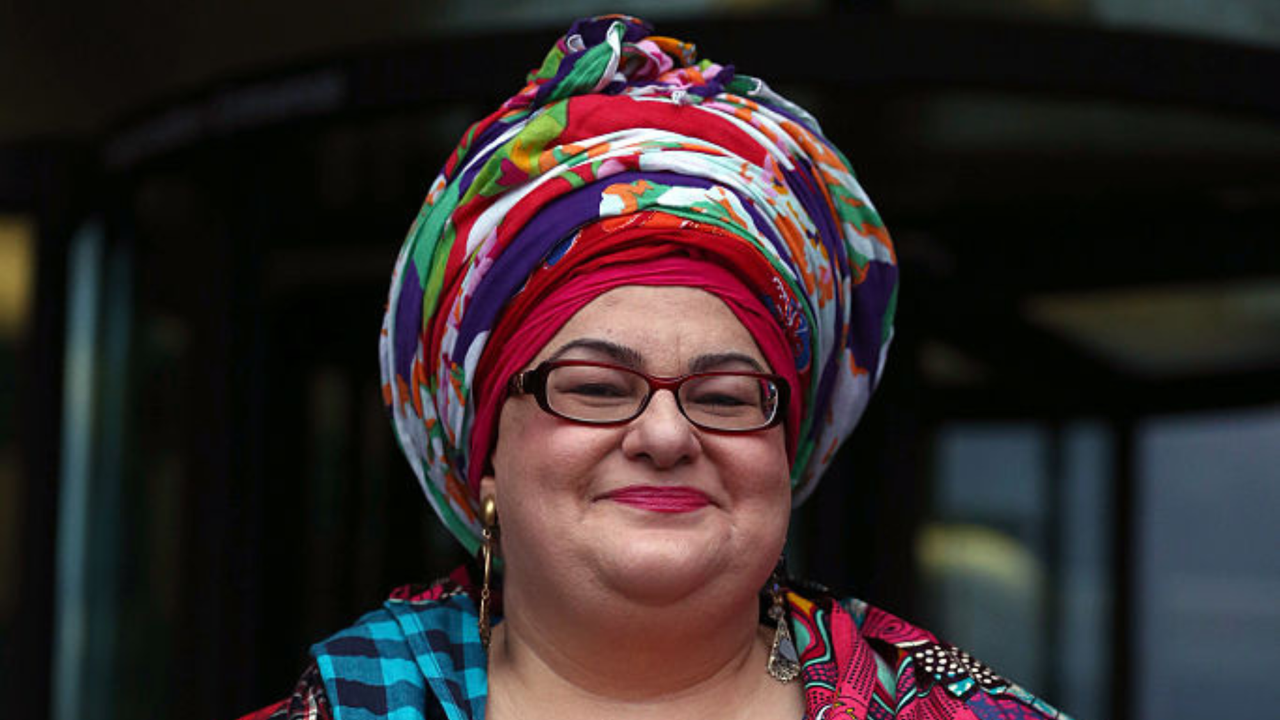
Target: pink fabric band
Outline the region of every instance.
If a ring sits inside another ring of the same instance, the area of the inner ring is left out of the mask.
[[[478,494],[479,484],[489,465],[488,458],[496,441],[499,413],[507,395],[507,384],[513,375],[524,370],[567,321],[583,307],[609,290],[624,286],[684,286],[705,290],[722,300],[752,336],[772,371],[785,379],[791,391],[785,419],[788,457],[794,461],[800,423],[804,389],[800,387],[792,353],[786,335],[763,304],[736,275],[717,264],[681,256],[670,256],[638,263],[617,265],[572,277],[534,304],[528,314],[516,323],[509,337],[489,337],[477,377],[475,425],[472,430],[467,480],[472,491]]]

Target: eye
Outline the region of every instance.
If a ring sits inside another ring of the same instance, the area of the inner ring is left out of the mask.
[[[759,412],[763,404],[762,385],[758,380],[750,376],[728,375],[715,375],[695,379],[686,384],[682,399],[685,404],[705,413],[722,415],[749,412]]]
[[[601,382],[583,382],[556,388],[557,392],[590,397],[623,397],[628,395],[627,389],[617,383]]]
[[[702,393],[694,397],[689,400],[700,405],[733,407],[752,404],[748,398],[721,393]]]
[[[644,395],[643,382],[639,377],[621,369],[590,366],[562,366],[554,369],[548,376],[547,393],[552,400],[561,404],[580,405],[601,405],[615,403],[631,403]]]

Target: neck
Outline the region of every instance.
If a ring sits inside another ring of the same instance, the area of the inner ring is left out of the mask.
[[[621,599],[567,600],[573,607],[542,607],[536,598],[522,597],[518,588],[508,587],[504,599],[509,612],[495,631],[490,651],[490,718],[601,716],[624,718],[752,716],[744,709],[764,705],[762,697],[775,702],[780,685],[766,673],[769,637],[758,624],[758,600],[754,594],[731,602],[709,602],[700,595],[682,602],[649,606]],[[797,690],[791,690],[787,697],[800,698]]]

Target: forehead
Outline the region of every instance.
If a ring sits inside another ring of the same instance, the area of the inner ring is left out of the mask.
[[[720,298],[701,289],[679,286],[622,286],[600,295],[577,312],[540,351],[533,364],[546,359],[568,343],[587,338],[607,341],[634,350],[649,369],[679,372],[693,360],[702,355],[731,352],[748,355],[767,368],[767,363],[749,332]]]

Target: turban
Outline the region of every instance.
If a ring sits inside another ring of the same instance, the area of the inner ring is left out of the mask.
[[[842,441],[852,432],[881,374],[892,332],[897,286],[896,257],[888,233],[843,155],[826,140],[814,118],[758,80],[707,60],[697,61],[693,45],[653,34],[649,25],[633,17],[607,16],[576,22],[551,50],[520,92],[468,129],[433,183],[398,255],[379,342],[383,390],[399,443],[437,515],[471,553],[479,544],[478,485],[490,447],[472,445],[474,436],[492,437],[492,412],[476,413],[481,387],[502,394],[506,379],[483,376],[504,364],[492,361],[542,301],[567,284],[592,273],[653,275],[666,259],[680,258],[684,269],[715,264],[756,297],[751,304],[772,316],[793,367],[773,370],[796,379],[794,411],[787,418],[794,505],[808,497]]]

